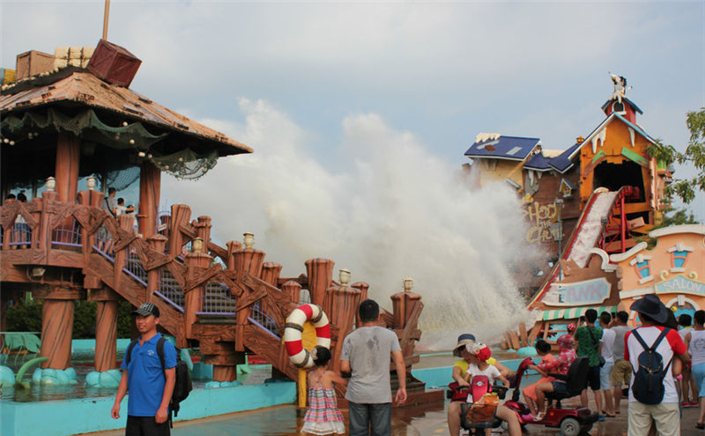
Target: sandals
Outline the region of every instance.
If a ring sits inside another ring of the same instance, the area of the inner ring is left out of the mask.
[[[695,428],[698,429],[705,429],[705,424],[701,423],[696,423]]]
[[[539,422],[544,420],[545,418],[546,413],[543,411],[541,411],[537,413],[533,420],[535,422]]]

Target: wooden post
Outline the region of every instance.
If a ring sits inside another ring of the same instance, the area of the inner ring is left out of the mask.
[[[156,233],[156,223],[160,198],[160,190],[161,172],[152,162],[144,161],[141,167],[140,180],[140,194],[138,219],[140,232],[144,237],[148,237]]]
[[[245,248],[236,251],[233,255],[234,263],[234,269],[241,273],[246,272],[258,278],[261,276],[265,254],[263,251],[251,248]],[[244,351],[244,330],[249,323],[247,318],[251,315],[251,306],[246,307],[238,310],[236,317],[236,332],[235,351]]]
[[[71,360],[72,331],[73,327],[75,305],[73,300],[59,299],[50,299],[48,298],[44,300],[42,310],[42,331],[40,357],[46,357],[49,359],[41,364],[42,368],[47,368],[64,370],[69,368]]]
[[[357,289],[346,285],[336,287],[332,287],[327,290],[323,308],[331,324],[338,328],[338,340],[331,348],[333,371],[340,372],[340,357],[342,353],[343,340],[352,330],[360,302],[361,291]]]
[[[207,247],[210,240],[211,224],[211,218],[207,216],[200,216],[194,224],[196,230],[199,238],[203,241],[204,251],[206,253],[208,253]]]
[[[153,268],[147,271],[147,281],[148,285],[147,294],[147,301],[152,302],[154,291],[159,289],[160,281],[160,272],[161,266],[156,268]],[[167,242],[167,238],[160,234],[155,234],[147,238],[147,241],[150,249],[160,253],[164,253],[165,247]]]
[[[360,300],[360,302],[364,301],[368,299],[368,291],[370,286],[368,283],[364,282],[360,281],[362,282],[356,282],[351,285],[351,287],[355,288],[360,290],[361,295]]]
[[[242,248],[242,244],[238,241],[228,241],[226,244],[228,254],[227,252],[226,266],[228,270],[235,270],[235,260],[234,253]]]
[[[182,248],[184,244],[184,239],[180,229],[182,225],[188,225],[191,214],[191,209],[186,205],[176,204],[171,206],[171,217],[168,224],[168,253],[170,256],[177,257],[182,254]]]
[[[58,195],[58,201],[72,203],[76,201],[78,180],[80,156],[80,138],[69,134],[60,133],[58,137],[55,166],[56,191]]]
[[[270,284],[275,287],[277,286],[279,276],[283,267],[279,264],[274,262],[265,262],[263,265],[262,280]]]
[[[44,255],[48,258],[49,251],[51,248],[51,239],[52,231],[49,227],[51,220],[51,215],[54,214],[52,205],[50,203],[57,201],[58,195],[55,191],[44,191],[42,194],[42,202],[41,219],[38,238],[39,244],[39,248],[44,251]],[[5,238],[6,242],[9,238]]]
[[[192,334],[192,325],[197,322],[198,318],[197,312],[201,311],[202,305],[202,296],[204,295],[206,284],[204,283],[198,286],[184,290],[185,297],[184,304],[184,337],[188,339],[195,339]],[[185,260],[187,271],[186,283],[196,279],[200,273],[211,265],[212,259],[208,254],[202,253],[188,253]]]
[[[118,318],[118,302],[120,298],[116,293],[108,288],[105,288],[91,291],[88,300],[97,302],[96,325],[96,342],[94,367],[96,372],[104,372],[116,367],[117,322]]]
[[[78,193],[78,197],[77,197],[79,204],[100,208],[103,202],[104,194],[96,190],[85,190]],[[89,234],[87,228],[83,227],[81,229],[81,238],[85,264],[88,264],[89,257],[92,251],[92,247],[94,244],[95,238],[95,234]]]
[[[291,280],[289,280],[283,284],[281,288],[283,292],[287,294],[298,307],[300,300],[300,295],[302,287],[299,283]]]
[[[326,292],[332,282],[333,271],[335,263],[332,260],[320,258],[316,258],[305,261],[309,284],[309,290],[311,298],[311,303],[322,306],[325,298]]]

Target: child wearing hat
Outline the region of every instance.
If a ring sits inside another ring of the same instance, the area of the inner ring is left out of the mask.
[[[473,343],[465,344],[465,351],[469,356],[469,361],[468,368],[464,377],[465,385],[469,385],[468,380],[472,377],[478,375],[484,375],[488,377],[490,385],[496,379],[500,379],[507,388],[511,384],[500,372],[497,367],[486,362],[491,358],[491,352],[488,346],[482,343]],[[515,412],[504,406],[501,405],[497,407],[495,415],[498,418],[507,422],[510,436],[517,436],[521,435],[521,429],[518,418]],[[451,402],[448,409],[448,423],[449,431],[451,436],[459,436],[460,430],[461,413],[464,413],[460,402]],[[486,434],[491,434],[491,429],[486,429]]]
[[[458,338],[456,346],[453,349],[453,355],[462,358],[455,362],[452,372],[452,379],[460,385],[458,386],[468,386],[469,384],[465,378],[468,369],[472,354],[467,347],[472,347],[475,343],[476,339],[474,335],[470,334],[461,334]],[[502,376],[509,379],[514,375],[514,372],[493,358],[490,352],[490,357],[485,361],[489,364],[497,368]]]

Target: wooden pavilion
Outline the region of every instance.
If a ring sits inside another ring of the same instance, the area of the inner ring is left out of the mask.
[[[322,305],[332,323],[332,351],[335,358],[341,354],[342,340],[355,326],[355,307],[367,296],[368,283],[340,284],[333,280],[334,261],[314,258],[306,262],[306,272],[294,278],[279,277],[283,266],[265,260],[265,253],[252,247],[252,237],[245,237],[245,246],[234,240],[221,247],[210,239],[211,219],[203,215],[192,221],[188,205],[173,205],[169,213],[158,214],[161,171],[188,178],[204,174],[220,157],[253,152],[249,147],[177,113],[127,88],[141,62],[126,50],[102,39],[89,60],[54,68],[61,57],[32,51],[18,56],[17,81],[3,87],[0,99],[2,177],[0,191],[3,195],[20,186],[31,190],[33,199],[26,203],[8,199],[0,208],[2,317],[10,301],[28,292],[43,301],[41,356],[48,358],[43,368],[66,369],[70,364],[74,301],[84,299],[97,302],[95,371],[101,372],[116,368],[117,302],[123,298],[135,306],[148,301],[161,308],[161,326],[175,337],[179,347],[198,347],[205,363],[214,365],[213,380],[229,382],[237,378],[236,364],[245,363],[245,352],[257,353],[271,363],[275,371],[297,380],[297,370],[290,362],[282,344],[285,318],[301,301]],[[399,335],[410,378],[411,365],[418,360],[413,347],[421,334],[416,325],[423,307],[420,296],[407,291],[392,295],[393,313],[383,311],[383,324]],[[132,215],[113,216],[104,206],[107,187],[124,170],[139,175],[138,227],[134,229]],[[425,395],[423,382],[409,383],[410,405],[438,397]],[[83,179],[88,189],[78,190]]]

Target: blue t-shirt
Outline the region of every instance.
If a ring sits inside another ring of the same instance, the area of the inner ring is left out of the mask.
[[[129,365],[125,365],[127,359],[123,359],[121,368],[128,371],[128,415],[138,417],[155,416],[162,401],[165,384],[165,376],[157,350],[157,343],[162,336],[158,333],[141,346],[138,340],[132,351]],[[175,368],[177,362],[176,349],[168,340],[164,344],[164,355],[165,369]]]

